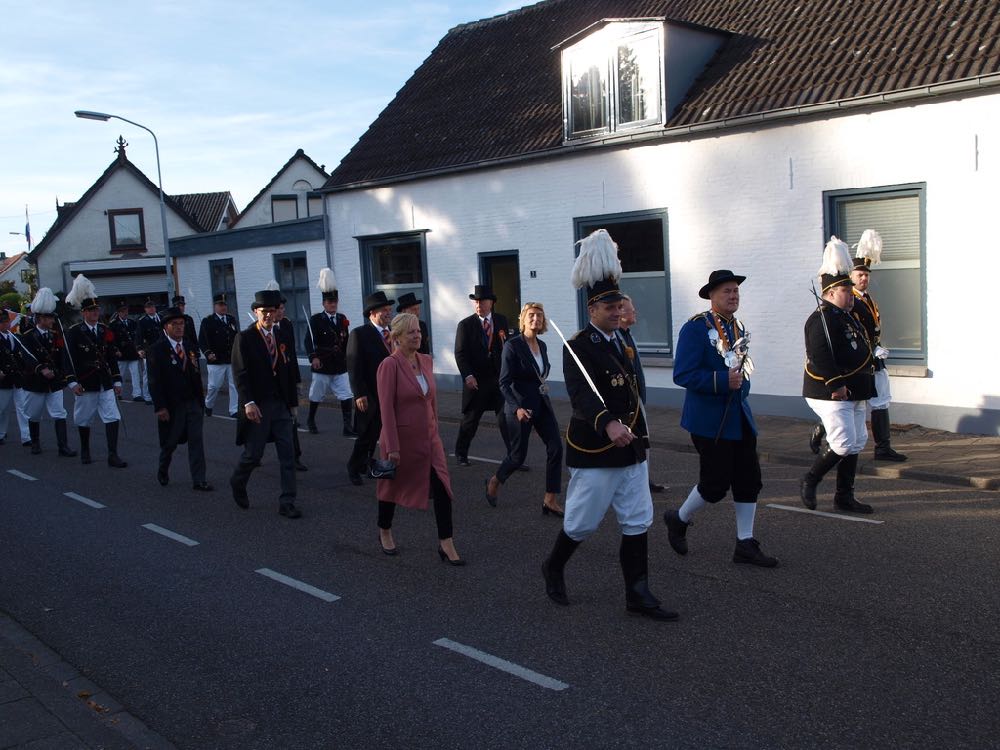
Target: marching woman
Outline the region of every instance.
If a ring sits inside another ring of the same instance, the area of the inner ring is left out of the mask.
[[[499,384],[505,403],[503,418],[507,420],[511,448],[496,473],[486,481],[486,500],[492,507],[496,507],[499,489],[524,462],[532,427],[546,445],[546,483],[541,513],[563,517],[563,509],[557,500],[561,489],[562,443],[558,425],[548,393],[547,379],[550,369],[546,346],[538,337],[548,329],[543,304],[536,302],[529,302],[523,306],[519,316],[519,328],[522,335],[508,339],[503,348]]]
[[[390,335],[395,346],[392,354],[380,363],[377,373],[377,389],[382,425],[379,441],[381,457],[397,466],[394,479],[379,478],[377,484],[379,542],[384,553],[391,556],[398,554],[391,530],[396,505],[424,510],[432,497],[439,541],[438,553],[441,560],[455,566],[464,565],[453,544],[452,509],[453,498],[444,450],[438,428],[436,394],[432,357],[419,353],[421,338],[419,320],[414,314],[402,313],[392,319]]]

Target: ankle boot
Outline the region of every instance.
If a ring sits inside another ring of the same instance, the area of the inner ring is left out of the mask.
[[[310,402],[309,407],[309,411],[307,421],[307,428],[311,434],[318,434],[318,429],[315,420],[316,414],[319,406],[319,402]]]
[[[871,413],[871,419],[872,431],[875,445],[874,454],[875,460],[885,460],[899,462],[905,461],[907,457],[903,454],[897,452],[890,447],[890,421],[888,409],[873,409]]]
[[[542,563],[542,571],[546,586],[546,593],[553,602],[565,606],[570,603],[567,597],[563,573],[565,565],[580,543],[573,540],[561,530],[558,535],[550,556]]]
[[[115,468],[125,468],[128,464],[120,458],[117,453],[117,449],[119,426],[119,421],[114,421],[105,425],[108,448],[108,456],[107,461],[109,466]]]
[[[345,399],[340,402],[342,411],[343,421],[343,435],[346,437],[357,437],[357,434],[353,428],[353,401],[350,399]]]
[[[74,457],[78,454],[68,446],[67,428],[67,424],[65,419],[54,420],[54,425],[58,448],[58,455],[62,457]]]
[[[800,481],[800,494],[803,504],[809,509],[815,509],[817,501],[816,496],[816,489],[825,474],[843,458],[828,447],[821,452],[808,472]]]
[[[29,432],[31,440],[31,453],[36,455],[41,453],[40,438],[40,422],[29,421]]]
[[[90,451],[90,439],[91,427],[78,427],[81,448],[80,450],[81,462],[84,464],[90,464],[92,461]]]
[[[857,501],[854,496],[854,485],[858,461],[858,454],[852,454],[843,458],[837,467],[836,491],[834,498],[835,507],[840,510],[865,514],[873,513],[872,506]]]
[[[626,594],[626,609],[630,613],[646,616],[656,620],[674,620],[678,618],[677,612],[662,609],[659,601],[648,588],[648,535],[644,533],[637,535],[623,535],[621,539],[620,552],[620,562],[624,578]]]

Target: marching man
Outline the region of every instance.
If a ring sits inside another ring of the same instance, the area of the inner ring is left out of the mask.
[[[229,397],[227,414],[231,417],[235,417],[238,409],[238,395],[231,367],[231,351],[240,326],[234,317],[228,313],[228,306],[225,293],[220,293],[213,298],[213,314],[204,318],[201,322],[198,340],[200,348],[207,361],[208,378],[208,389],[204,399],[205,407],[205,416],[211,416],[216,399],[223,384],[227,385]]]
[[[352,428],[353,398],[347,367],[346,351],[350,333],[350,324],[345,315],[338,313],[339,295],[334,274],[330,268],[322,268],[317,285],[322,294],[323,311],[311,316],[304,344],[311,365],[312,375],[308,396],[310,404],[307,425],[309,432],[315,434],[318,430],[315,419],[319,405],[329,392],[340,402],[343,419],[343,435],[347,437],[357,436]]]

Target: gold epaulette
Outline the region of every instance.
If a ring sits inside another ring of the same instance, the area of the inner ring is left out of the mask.
[[[709,311],[704,311],[693,316],[689,318],[689,322],[692,321],[704,319],[709,315]]]

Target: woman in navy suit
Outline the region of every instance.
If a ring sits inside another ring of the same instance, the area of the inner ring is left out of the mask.
[[[557,500],[561,489],[562,443],[558,425],[548,393],[547,379],[550,367],[545,343],[537,337],[548,330],[543,305],[537,302],[529,302],[523,306],[519,316],[519,328],[522,335],[510,339],[504,344],[499,381],[500,390],[505,400],[504,417],[507,421],[510,440],[510,450],[495,474],[486,481],[486,500],[495,508],[499,490],[513,472],[524,463],[532,427],[546,444],[546,483],[542,509],[543,514],[563,515],[563,509]]]

